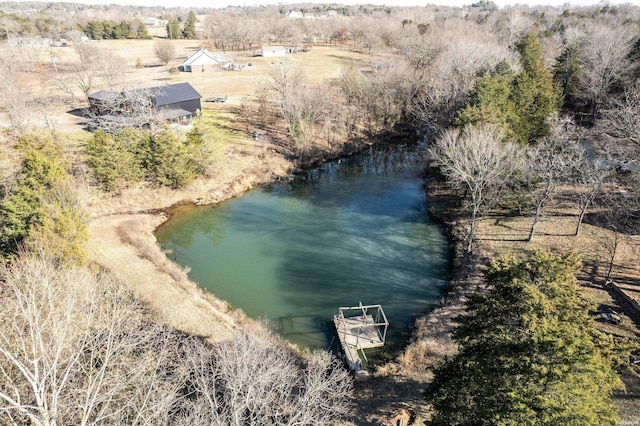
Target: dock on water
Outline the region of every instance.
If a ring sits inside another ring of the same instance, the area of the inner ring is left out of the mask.
[[[364,350],[384,346],[389,323],[384,312],[381,305],[364,305],[360,302],[358,306],[354,307],[340,307],[338,314],[333,319],[337,334],[349,368],[356,373],[364,369],[360,354],[366,363],[367,359]]]

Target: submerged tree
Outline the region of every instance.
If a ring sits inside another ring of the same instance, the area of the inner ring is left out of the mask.
[[[598,333],[588,315],[587,306],[580,300],[575,275],[579,262],[575,255],[556,256],[541,251],[530,259],[504,257],[492,263],[486,274],[488,292],[476,295],[469,301],[467,313],[457,319],[458,325],[454,332],[454,340],[459,344],[459,353],[438,367],[428,393],[435,412],[433,419],[434,425],[466,425],[489,424],[520,425],[525,424],[548,425],[616,425],[617,417],[611,399],[612,391],[621,384],[602,348],[609,341]]]

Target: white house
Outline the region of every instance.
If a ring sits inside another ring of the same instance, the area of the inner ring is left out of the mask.
[[[287,18],[292,19],[300,19],[304,17],[303,13],[302,12],[293,10],[289,10],[285,15]]]
[[[283,46],[262,46],[262,56],[265,57],[278,57],[285,56],[287,51],[287,49]]]
[[[211,66],[218,67],[222,67],[232,62],[231,60],[218,53],[215,54],[210,52],[205,49],[199,49],[199,50],[188,56],[186,60],[182,64],[180,70],[187,72],[204,71],[205,68]]]

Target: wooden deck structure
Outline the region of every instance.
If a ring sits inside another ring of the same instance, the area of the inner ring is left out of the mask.
[[[382,347],[385,343],[387,330],[389,323],[383,310],[381,305],[364,305],[360,302],[357,307],[340,307],[338,314],[334,316],[333,320],[342,349],[345,355],[348,367],[356,373],[364,369],[360,355],[367,361],[364,350],[370,348]]]

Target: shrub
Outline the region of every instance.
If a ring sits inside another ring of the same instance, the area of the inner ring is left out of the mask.
[[[22,167],[13,183],[12,189],[0,206],[0,219],[2,230],[0,241],[2,250],[5,254],[14,253],[20,245],[25,244],[43,249],[59,260],[78,262],[84,261],[84,243],[87,238],[86,224],[74,191],[70,190],[71,181],[66,172],[60,147],[48,138],[36,136],[23,136],[17,146],[23,152]]]

